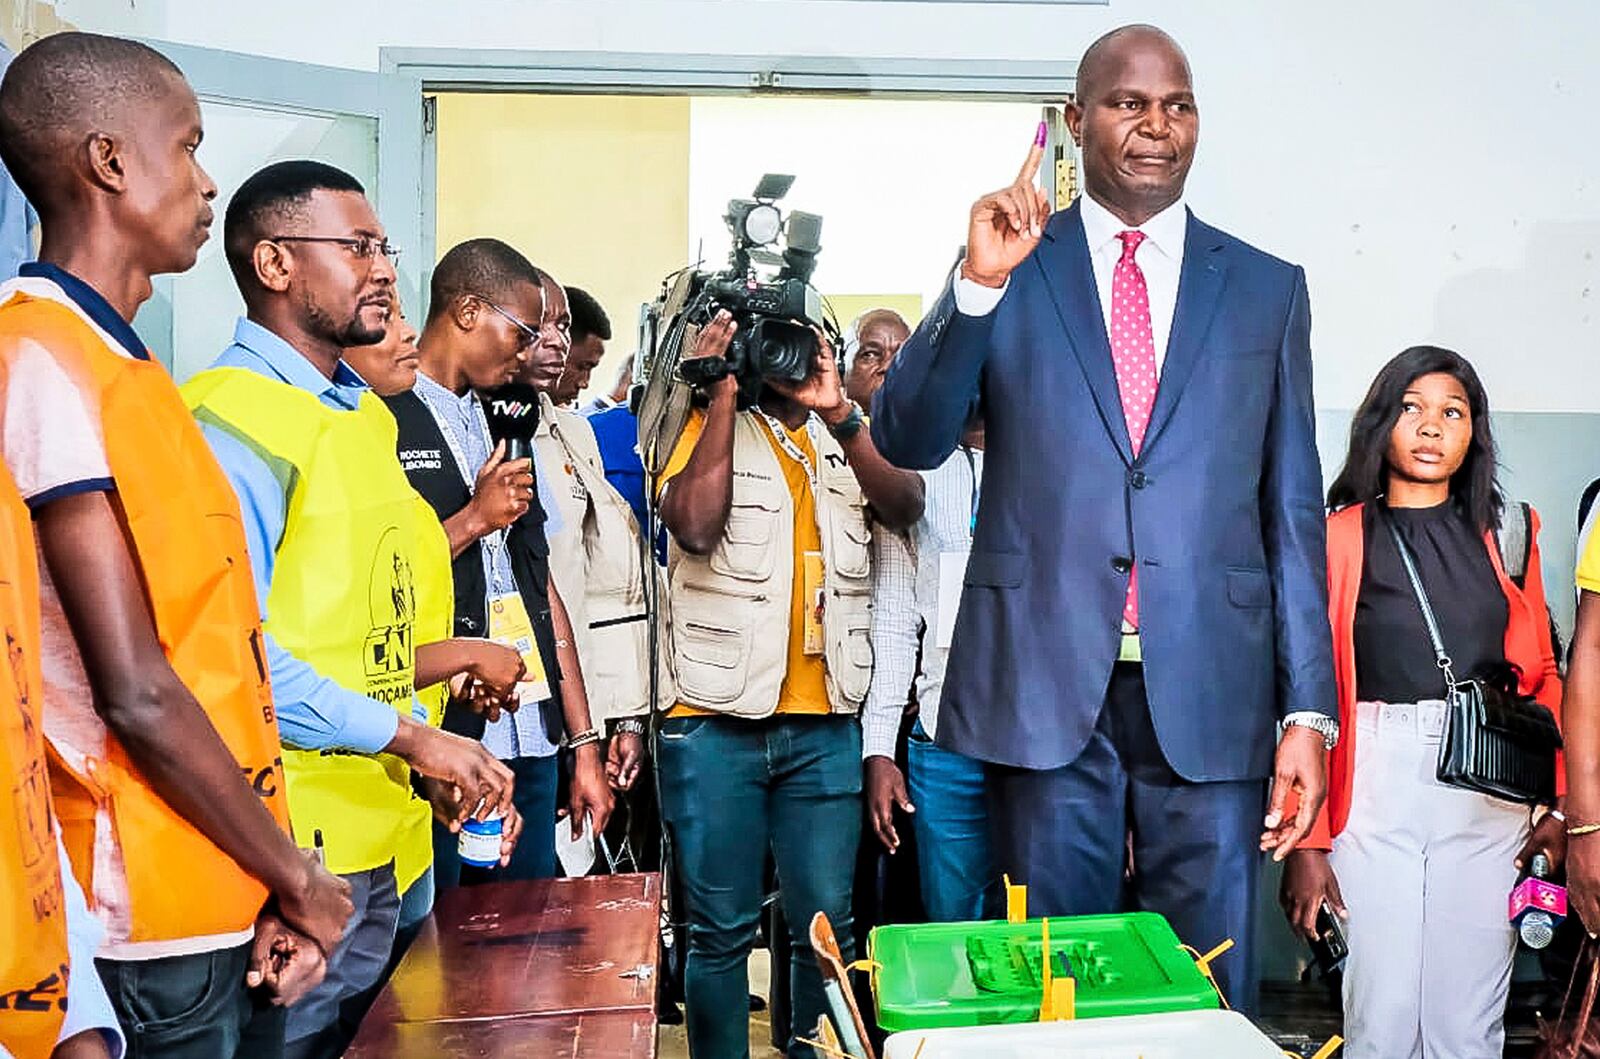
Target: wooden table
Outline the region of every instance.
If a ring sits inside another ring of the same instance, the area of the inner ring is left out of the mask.
[[[441,895],[429,922],[368,1014],[348,1055],[359,1057],[422,1056],[529,1057],[653,1057],[655,1053],[654,1011],[661,897],[659,876],[651,874],[536,881],[457,888]]]
[[[656,1054],[656,1026],[653,1013],[636,1011],[508,1017],[482,1021],[405,1022],[377,1025],[370,1016],[363,1024],[360,1036],[345,1054],[347,1059],[438,1059],[442,1057],[490,1057],[500,1059],[652,1059]]]

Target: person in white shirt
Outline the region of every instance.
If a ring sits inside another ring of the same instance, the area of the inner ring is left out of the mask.
[[[983,425],[977,421],[966,430],[957,451],[935,471],[923,472],[925,503],[923,515],[905,535],[876,525],[873,534],[873,677],[863,712],[864,791],[870,824],[879,840],[893,854],[900,847],[894,809],[911,814],[922,902],[929,919],[936,922],[971,921],[998,915],[1000,894],[990,849],[983,763],[933,742],[951,635],[976,514],[983,467]],[[906,776],[895,762],[897,734],[910,697],[918,715],[909,737]]]

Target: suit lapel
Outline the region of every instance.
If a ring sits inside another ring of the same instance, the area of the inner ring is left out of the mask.
[[[1163,363],[1150,423],[1140,453],[1148,452],[1171,417],[1184,387],[1202,354],[1203,343],[1220,302],[1226,280],[1227,262],[1220,234],[1198,220],[1190,212],[1176,302],[1166,355]]]
[[[1132,463],[1131,443],[1117,385],[1112,358],[1078,202],[1051,220],[1033,258],[1043,272],[1047,289],[1067,339],[1086,380],[1105,427],[1125,463]]]

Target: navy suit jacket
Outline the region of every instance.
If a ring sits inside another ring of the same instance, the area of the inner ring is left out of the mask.
[[[1162,752],[1177,773],[1193,781],[1233,781],[1270,776],[1278,719],[1304,709],[1335,715],[1320,468],[1316,450],[1307,292],[1303,272],[1189,216],[1174,318],[1151,421],[1139,457],[1132,453],[1082,222],[1077,205],[1050,218],[1038,249],[1011,274],[1009,289],[993,313],[979,318],[958,313],[949,287],[900,351],[874,403],[871,434],[886,458],[903,467],[929,470],[948,458],[975,408],[985,416],[986,454],[978,519],[942,695],[937,742],[978,759],[1033,769],[1058,768],[1079,756],[1096,725],[1120,645],[1121,618],[1131,563],[1138,562],[1142,653],[1149,705]]]

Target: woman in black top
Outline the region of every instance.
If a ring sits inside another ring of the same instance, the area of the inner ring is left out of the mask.
[[[1558,709],[1561,690],[1552,652],[1536,542],[1537,517],[1529,515],[1528,573],[1520,586],[1507,576],[1495,539],[1504,506],[1495,482],[1496,460],[1485,392],[1472,366],[1459,355],[1436,347],[1412,347],[1384,366],[1355,416],[1345,465],[1330,489],[1328,532],[1330,604],[1341,733],[1330,763],[1328,800],[1309,838],[1286,860],[1281,899],[1293,927],[1313,937],[1320,908],[1344,917],[1349,949],[1343,982],[1347,1056],[1389,1059],[1499,1057],[1503,1044],[1503,1017],[1516,936],[1507,919],[1507,895],[1536,850],[1558,865],[1566,847],[1560,814],[1545,816],[1531,829],[1528,808],[1441,784],[1435,778],[1444,713],[1445,681],[1390,526],[1411,551],[1457,674],[1477,677],[1514,664],[1520,690]]]

